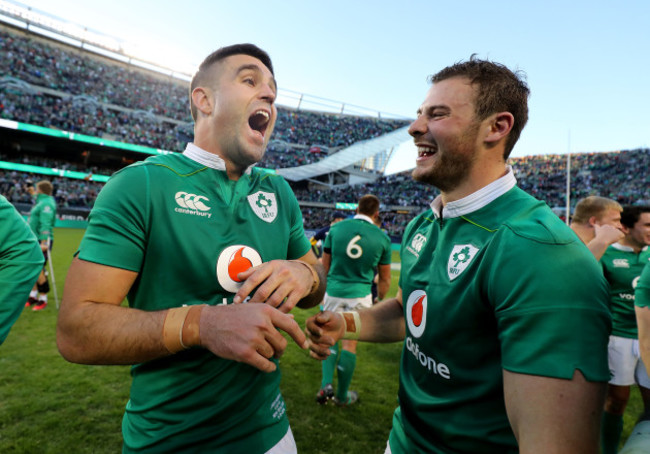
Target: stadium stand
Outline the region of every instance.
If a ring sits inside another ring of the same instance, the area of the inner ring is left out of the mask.
[[[0,119],[93,137],[102,140],[145,146],[161,152],[179,152],[194,136],[187,102],[187,82],[104,57],[8,26],[0,25]],[[103,184],[96,176],[105,178],[123,166],[146,157],[143,153],[105,146],[96,146],[51,138],[43,134],[20,133],[0,126],[0,184],[0,192],[26,213],[32,202],[25,187],[44,177],[39,170],[22,171],[11,167],[20,164],[53,171],[54,195],[61,209],[83,214],[89,211]],[[279,106],[276,127],[272,141],[260,166],[278,171],[329,161],[341,150],[352,149],[359,142],[388,135],[409,124],[406,120],[299,110]],[[410,218],[424,209],[437,194],[435,189],[413,184],[408,171],[384,177],[378,168],[363,169],[355,164],[344,170],[365,172],[368,176],[363,183],[351,185],[349,179],[339,177],[341,168],[330,172],[328,183],[310,178],[289,180],[303,209],[305,229],[314,230],[328,223],[332,211],[340,208],[340,203],[355,203],[363,194],[374,193],[382,200],[382,225],[397,242]],[[643,171],[650,166],[650,149],[643,148],[610,153],[582,153],[571,156],[571,202],[592,194],[612,198],[623,204],[650,203],[650,175]],[[546,155],[510,159],[522,188],[558,211],[566,206],[566,155]],[[82,173],[83,177],[67,178],[61,172],[70,170]]]

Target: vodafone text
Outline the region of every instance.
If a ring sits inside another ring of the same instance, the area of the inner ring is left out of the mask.
[[[409,336],[406,340],[406,347],[416,358],[422,366],[426,368],[435,375],[438,375],[446,379],[450,379],[450,372],[448,367],[446,364],[438,362],[434,359],[421,352],[418,344]]]

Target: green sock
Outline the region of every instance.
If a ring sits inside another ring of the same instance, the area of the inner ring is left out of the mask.
[[[623,416],[619,415],[615,415],[605,411],[603,414],[601,422],[601,436],[602,454],[615,454],[618,452],[618,448],[623,428]]]
[[[328,358],[322,361],[322,377],[321,388],[328,384],[332,384],[333,382],[334,372],[336,368],[338,357],[338,344],[336,344],[329,349],[333,352],[328,356]]]
[[[350,352],[342,349],[337,370],[338,380],[337,399],[342,402],[347,402],[347,395],[356,364],[356,354]]]

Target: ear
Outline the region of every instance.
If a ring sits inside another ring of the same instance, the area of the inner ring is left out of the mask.
[[[488,124],[488,131],[484,141],[492,144],[496,143],[507,136],[511,130],[514,124],[514,116],[509,112],[501,112],[492,115],[489,119]]]
[[[594,227],[597,223],[597,217],[595,216],[591,216],[588,221],[589,225],[592,227]]]
[[[204,87],[196,87],[192,92],[192,100],[198,111],[199,111],[205,115],[210,115],[212,112],[212,99],[210,90]]]

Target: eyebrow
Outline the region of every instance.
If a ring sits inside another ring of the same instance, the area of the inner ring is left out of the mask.
[[[446,105],[434,105],[426,107],[423,111],[423,107],[418,108],[416,114],[420,115],[426,111],[426,112],[430,113],[437,109],[442,109],[447,110],[447,111],[451,109]]]
[[[250,63],[252,64],[246,64],[239,67],[237,71],[237,74],[247,70],[252,70],[259,73],[263,73],[260,67],[256,64]],[[277,93],[277,85],[276,81],[274,77],[271,77],[271,83],[275,92]]]

